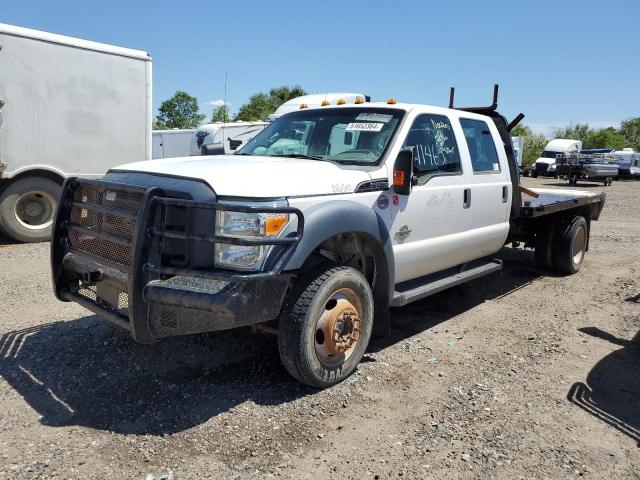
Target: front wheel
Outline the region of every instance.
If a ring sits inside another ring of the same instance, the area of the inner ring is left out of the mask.
[[[354,371],[366,351],[371,335],[373,319],[373,295],[369,284],[363,275],[356,269],[346,266],[320,269],[309,276],[299,279],[292,292],[287,298],[280,321],[278,342],[281,360],[288,372],[301,383],[318,388],[328,387],[342,381]]]

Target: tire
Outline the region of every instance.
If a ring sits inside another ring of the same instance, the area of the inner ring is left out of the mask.
[[[588,230],[587,223],[584,217],[580,216],[573,216],[565,221],[560,222],[558,226],[557,240],[554,245],[553,250],[553,254],[555,269],[558,273],[570,275],[578,272],[584,260],[588,238]]]
[[[61,192],[61,186],[51,179],[40,177],[25,177],[11,183],[0,193],[0,228],[7,235],[18,241],[30,243],[46,241],[50,239],[52,224]]]
[[[534,251],[534,255],[536,264],[540,269],[547,270],[554,270],[553,245],[554,236],[556,228],[556,223],[548,223],[541,226],[542,228],[536,232]]]
[[[372,291],[365,277],[356,269],[346,266],[330,267],[322,267],[306,277],[300,278],[287,298],[280,319],[278,342],[280,357],[285,368],[299,382],[317,388],[324,388],[335,384],[347,378],[356,368],[368,346],[372,330],[374,308]],[[337,336],[341,324],[347,335]]]

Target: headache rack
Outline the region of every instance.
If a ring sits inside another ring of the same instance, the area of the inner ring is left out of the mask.
[[[152,280],[164,280],[178,276],[230,282],[271,277],[280,274],[301,238],[304,230],[304,217],[299,209],[288,207],[256,206],[196,201],[189,198],[172,198],[161,188],[149,188],[97,180],[70,178],[65,182],[55,220],[51,248],[52,271],[55,292],[58,299],[76,302],[130,331],[139,342],[151,341],[147,318],[148,305],[143,296],[144,287]],[[254,273],[242,273],[214,268],[212,254],[209,268],[167,264],[162,254],[165,243],[178,242],[188,251],[193,242],[211,244],[219,243],[250,246],[279,246],[281,250],[276,261],[270,263],[268,270]],[[210,212],[211,232],[215,232],[215,211],[233,211],[247,213],[289,214],[297,218],[296,230],[281,238],[232,238],[199,232],[203,227],[197,220],[196,212]],[[183,225],[178,230],[167,221],[169,210],[173,207],[188,210]]]

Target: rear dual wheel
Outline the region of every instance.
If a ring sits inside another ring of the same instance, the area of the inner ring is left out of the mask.
[[[373,296],[368,282],[359,271],[351,267],[341,266],[321,269],[306,277],[300,278],[286,301],[280,322],[278,342],[281,360],[289,373],[300,382],[318,388],[324,388],[340,382],[354,371],[366,351],[371,335],[373,319]]]
[[[536,233],[535,252],[536,264],[542,269],[555,271],[564,274],[573,274],[578,272],[584,260],[588,239],[588,228],[586,220],[583,216],[576,215],[556,222],[550,222]]]

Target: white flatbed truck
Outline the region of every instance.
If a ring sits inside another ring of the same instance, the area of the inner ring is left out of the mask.
[[[51,255],[54,292],[61,301],[74,301],[129,331],[136,341],[150,343],[163,337],[256,325],[277,332],[280,355],[287,370],[300,382],[320,388],[335,384],[354,372],[373,335],[389,335],[390,306],[401,306],[447,288],[500,270],[501,262],[492,257],[508,242],[522,242],[534,248],[540,266],[568,275],[578,271],[586,255],[591,221],[597,220],[604,205],[604,194],[566,190],[522,189],[508,132],[524,115],[509,123],[497,111],[497,87],[490,107],[460,108],[447,108],[389,102],[332,105],[299,109],[275,120],[234,155],[160,160],[114,167],[102,180],[69,179],[65,185],[55,224]]]
[[[151,57],[145,52],[0,23],[0,231],[16,240],[30,243],[49,240],[55,210],[63,181],[68,177],[99,178],[118,163],[151,159],[151,125],[152,115],[151,92]]]

